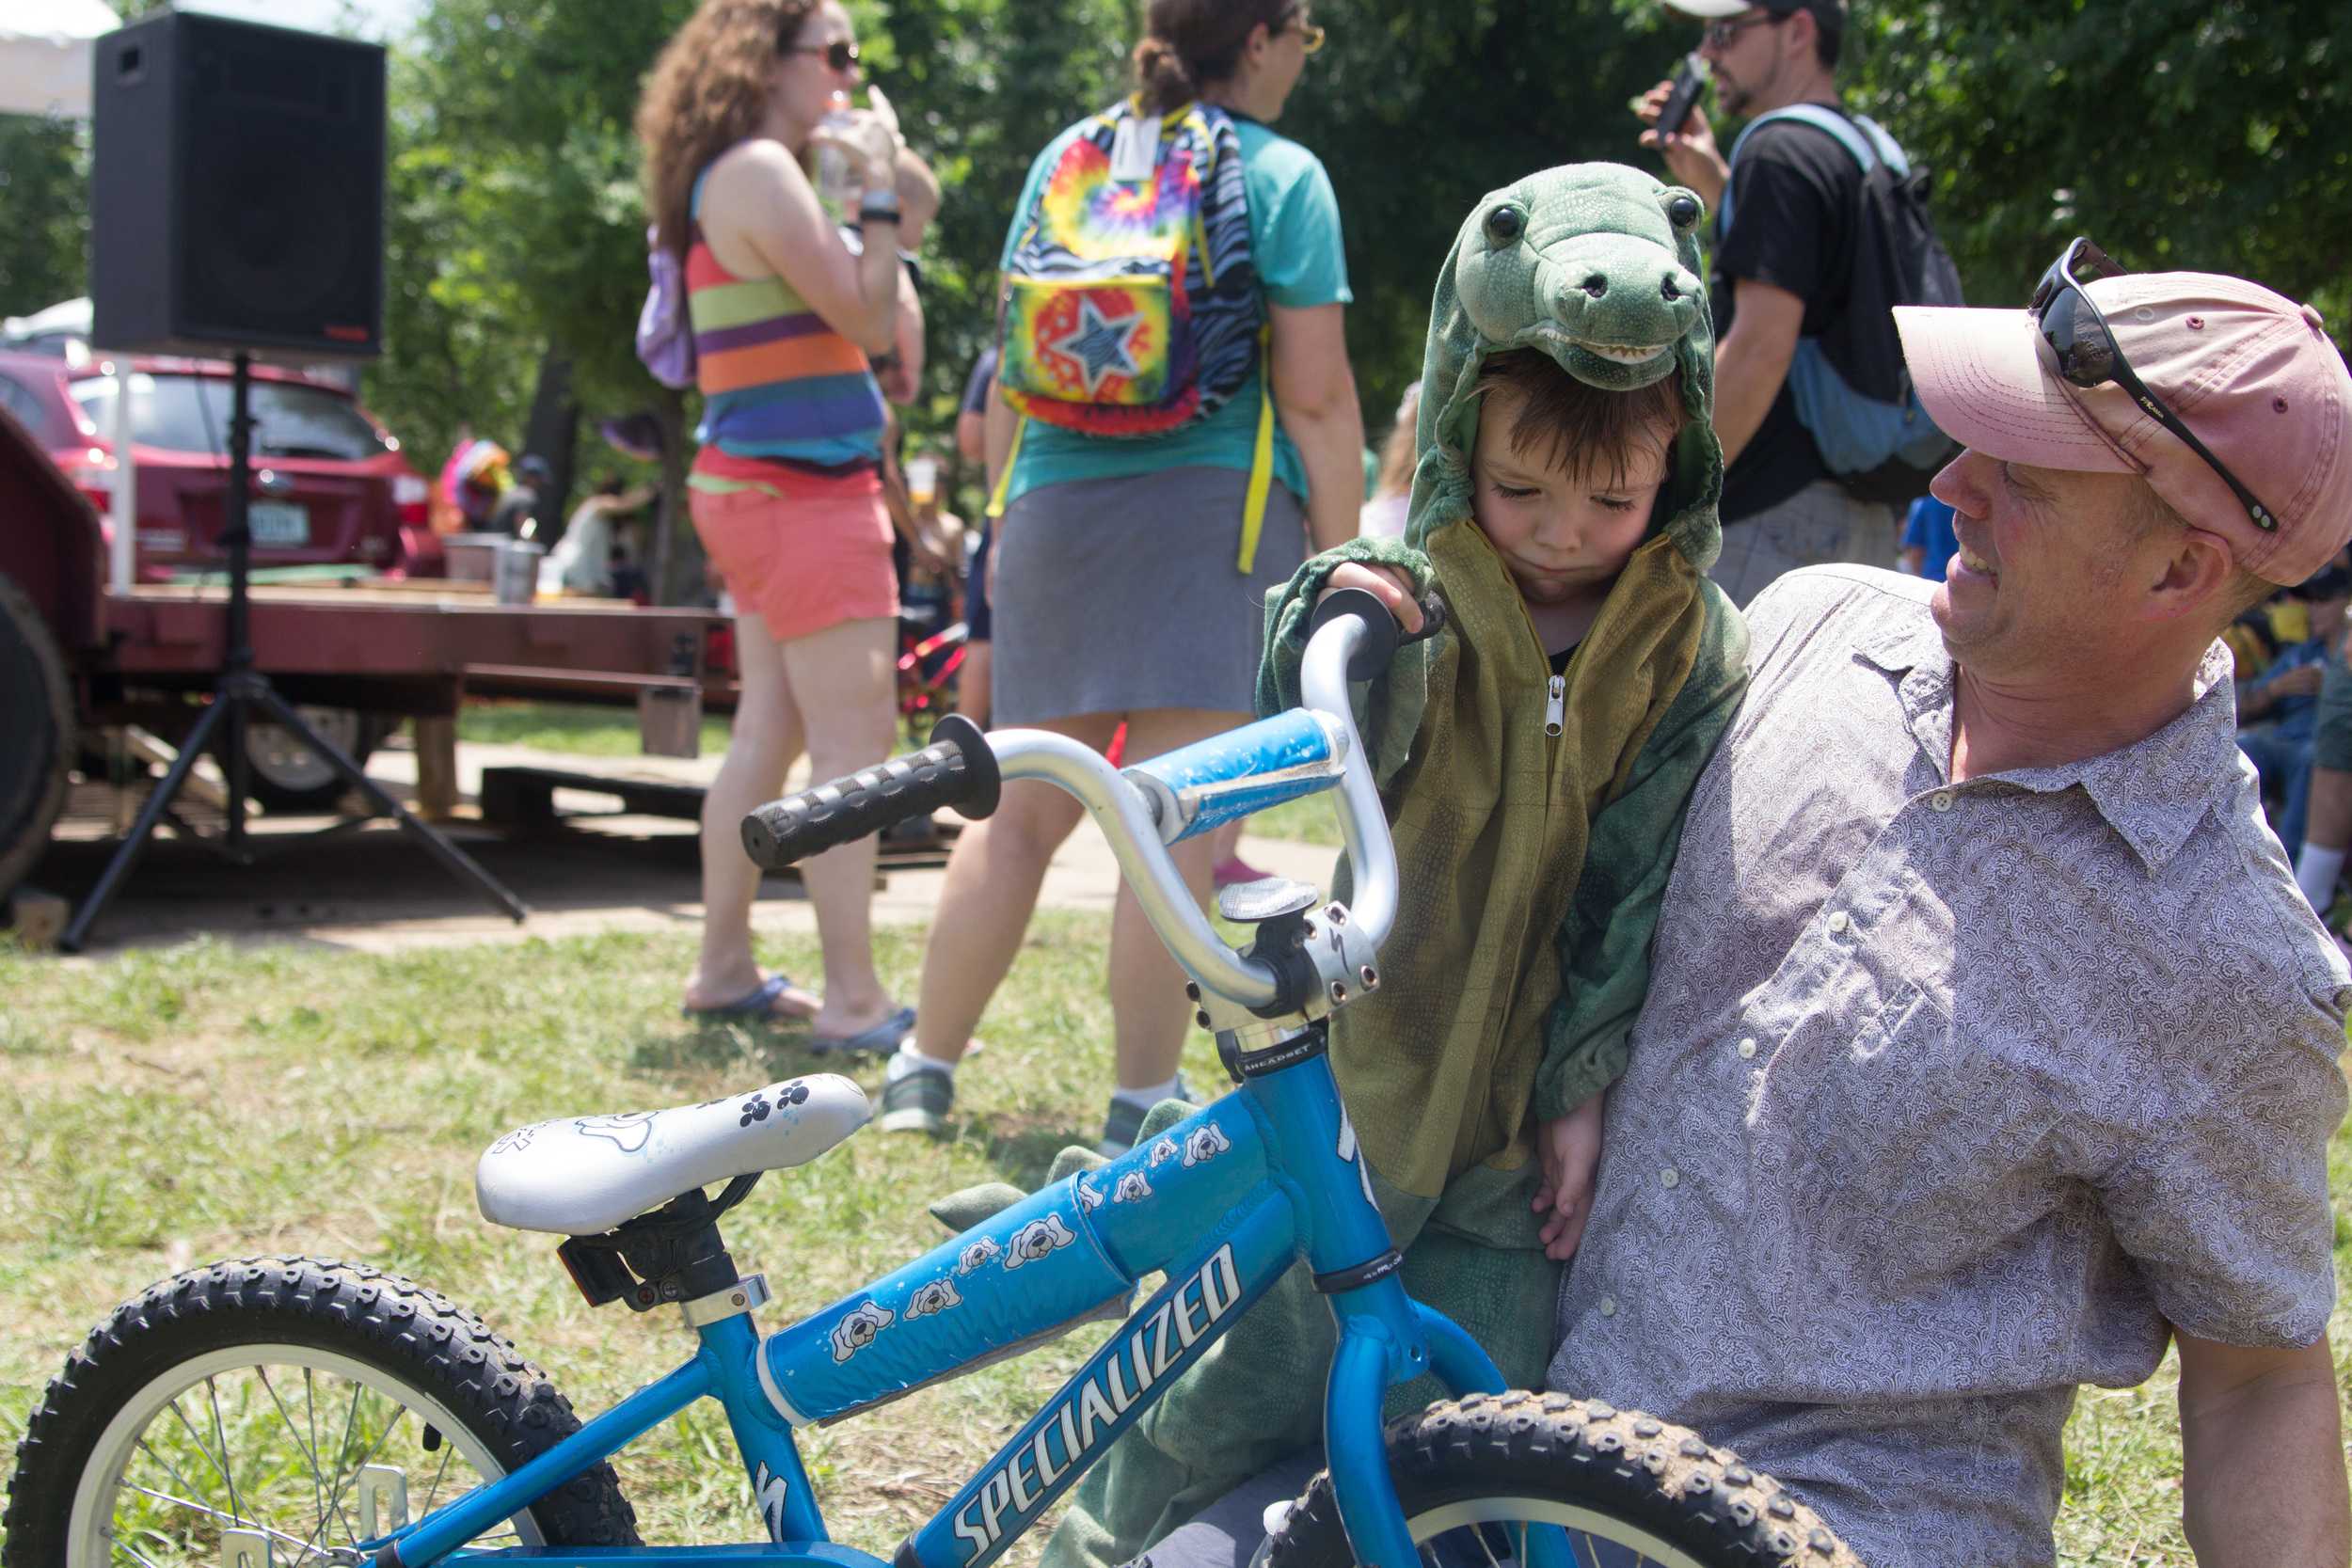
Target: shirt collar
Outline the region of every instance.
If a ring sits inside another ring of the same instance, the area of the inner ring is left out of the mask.
[[[2154,873],[2178,852],[2202,818],[2238,784],[2232,657],[2217,640],[2201,658],[2192,705],[2160,729],[2136,743],[2090,758],[2049,768],[2011,770],[1988,777],[2038,793],[2055,793],[2079,784],[2097,811]],[[1897,691],[1915,740],[1939,777],[1948,782],[1952,730],[1954,665],[1931,619],[1923,611],[1866,634],[1856,644],[1856,654],[1887,674],[1900,676]]]

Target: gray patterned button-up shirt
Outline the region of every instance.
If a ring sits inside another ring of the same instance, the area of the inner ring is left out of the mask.
[[[2344,1111],[2346,969],[2297,892],[2238,752],[2227,652],[2208,653],[2192,706],[2144,741],[2085,763],[1949,783],[1954,670],[1916,579],[1841,566],[1785,578],[1750,610],[1756,673],[1742,710],[1695,790],[1659,927],[1654,976],[1625,1077],[1610,1093],[1594,1214],[1564,1290],[1551,1386],[1687,1422],[1805,1496],[1873,1568],[2013,1568],[2053,1562],[2062,1428],[2078,1384],[2133,1386],[2157,1367],[2170,1323],[2201,1337],[2250,1346],[2304,1345],[2325,1331],[2333,1293],[2325,1143]]]

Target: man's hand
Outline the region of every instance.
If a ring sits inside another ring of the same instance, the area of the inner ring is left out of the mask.
[[[1704,112],[1694,103],[1678,131],[1663,136],[1654,128],[1672,87],[1671,80],[1660,83],[1635,102],[1634,112],[1647,128],[1639,136],[1639,146],[1659,152],[1677,181],[1697,192],[1711,212],[1719,207],[1729,172],[1727,163],[1720,152]]]
[[[1574,1255],[1590,1214],[1594,1176],[1601,1146],[1603,1094],[1597,1093],[1564,1117],[1541,1123],[1535,1141],[1543,1178],[1532,1204],[1536,1213],[1545,1216],[1539,1232],[1547,1257],[1564,1262]]]
[[[1382,600],[1406,634],[1417,633],[1422,627],[1423,615],[1413,595],[1411,578],[1396,568],[1350,562],[1341,564],[1333,572],[1318,601],[1343,588],[1359,588],[1371,593]]]

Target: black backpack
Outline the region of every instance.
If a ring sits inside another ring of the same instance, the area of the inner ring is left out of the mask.
[[[1840,314],[1820,337],[1801,338],[1788,373],[1799,418],[1813,436],[1832,475],[1863,499],[1902,501],[1925,493],[1927,478],[1948,458],[1956,445],[1933,425],[1912,387],[1892,311],[1897,305],[1960,306],[1963,301],[1957,271],[1927,212],[1928,173],[1913,169],[1903,150],[1875,121],[1807,103],[1770,112],[1750,122],[1733,146],[1731,166],[1757,127],[1776,121],[1796,121],[1833,135],[1853,156],[1862,172],[1853,230],[1855,246],[1848,293]],[[1721,233],[1728,234],[1734,217],[1729,182],[1721,208]]]

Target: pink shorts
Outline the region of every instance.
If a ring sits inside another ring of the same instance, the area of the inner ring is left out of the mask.
[[[741,614],[757,613],[772,638],[787,642],[856,619],[897,619],[898,605],[891,547],[893,533],[876,476],[869,471],[836,480],[772,469],[774,490],[750,487],[724,492],[691,490],[691,514],[697,533]]]

